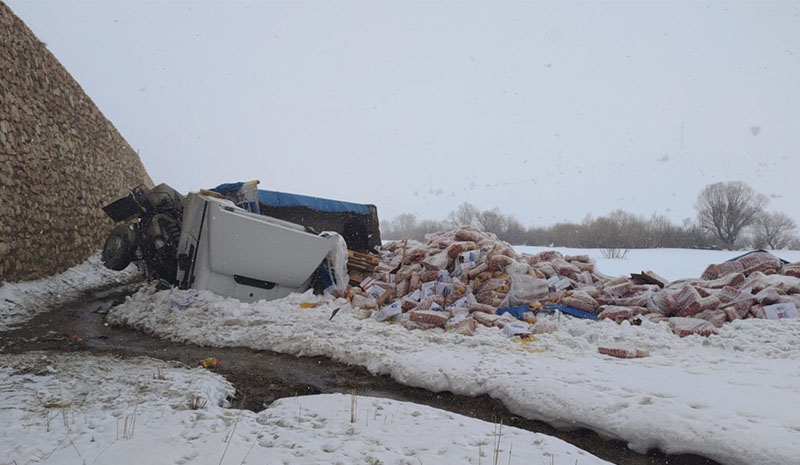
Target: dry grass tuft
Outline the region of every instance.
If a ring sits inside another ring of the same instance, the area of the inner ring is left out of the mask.
[[[196,410],[203,409],[208,405],[208,399],[204,397],[199,395],[194,394],[188,397],[188,408],[192,410]]]

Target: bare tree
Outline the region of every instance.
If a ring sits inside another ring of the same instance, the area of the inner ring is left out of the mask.
[[[506,217],[501,213],[499,209],[495,207],[493,210],[484,210],[479,213],[478,217],[480,224],[480,226],[484,231],[496,234],[501,237],[506,229],[508,223]]]
[[[782,249],[789,245],[789,244],[795,236],[796,224],[790,217],[785,214],[778,212],[772,213],[764,212],[757,217],[753,227],[753,245],[757,248],[769,248],[773,250]]]
[[[476,207],[468,202],[464,202],[454,211],[448,215],[448,219],[456,226],[475,226],[480,227],[479,220],[480,210]]]
[[[411,213],[403,213],[394,218],[393,223],[394,229],[399,231],[408,232],[412,230],[416,227],[417,223],[417,218],[415,214]]]
[[[507,223],[502,239],[514,245],[522,245],[526,244],[526,229],[522,224],[522,223],[512,216],[506,217]]]
[[[733,249],[737,240],[744,229],[753,224],[767,202],[766,196],[757,193],[746,183],[739,181],[711,184],[705,187],[698,197],[695,207],[698,213],[698,222],[701,227],[714,235],[729,249]]]

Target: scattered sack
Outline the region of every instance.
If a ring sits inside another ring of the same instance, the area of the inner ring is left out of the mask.
[[[526,324],[514,323],[509,324],[505,324],[503,327],[503,334],[508,337],[513,337],[517,336],[522,337],[526,337],[532,335],[528,325]]]
[[[477,325],[477,323],[474,319],[470,317],[465,318],[453,318],[447,321],[445,325],[445,331],[460,334],[467,336],[473,336]]]
[[[430,324],[435,327],[443,327],[449,318],[449,314],[445,312],[429,310],[415,310],[408,313],[411,321]]]
[[[682,317],[673,317],[668,320],[673,330],[674,333],[681,337],[685,337],[691,335],[709,336],[718,332],[716,327],[711,323],[702,319]]]
[[[384,307],[373,315],[373,318],[379,321],[386,321],[391,319],[402,314],[402,302],[398,301],[388,306]]]
[[[552,322],[544,320],[538,320],[531,328],[531,332],[534,334],[549,334],[553,333],[557,330],[557,326]]]
[[[610,319],[618,323],[620,323],[625,320],[629,320],[634,316],[647,313],[647,309],[642,307],[629,307],[610,305],[604,305],[599,308],[598,320]]]
[[[198,293],[196,289],[189,289],[184,291],[173,291],[172,297],[170,299],[169,307],[174,310],[178,311],[182,311],[189,307]]]
[[[375,298],[359,294],[353,296],[351,302],[353,306],[358,308],[370,310],[377,310],[378,306],[377,301]]]
[[[592,313],[599,307],[598,302],[585,291],[573,291],[571,294],[561,299],[561,302],[565,305],[583,310]]]
[[[625,359],[641,358],[649,356],[649,351],[640,349],[620,348],[598,347],[598,352],[602,354]]]
[[[524,305],[546,299],[549,294],[548,284],[545,280],[539,279],[534,276],[521,274],[512,274],[510,277],[510,288],[505,298],[501,304],[500,308]]]

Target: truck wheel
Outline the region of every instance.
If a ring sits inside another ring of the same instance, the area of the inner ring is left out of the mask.
[[[102,261],[105,266],[111,270],[120,271],[124,269],[129,265],[133,258],[136,247],[136,235],[132,228],[127,224],[118,226],[112,230],[105,242],[102,253]]]

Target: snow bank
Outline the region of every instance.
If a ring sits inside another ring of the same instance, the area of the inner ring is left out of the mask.
[[[131,326],[166,338],[211,346],[243,346],[300,355],[323,355],[347,363],[364,366],[375,374],[387,374],[403,384],[471,396],[487,394],[502,401],[514,413],[567,428],[584,426],[610,437],[625,440],[637,452],[657,448],[669,453],[695,453],[729,464],[795,463],[800,454],[800,422],[791,406],[800,404],[800,321],[747,320],[729,323],[715,336],[677,338],[666,323],[644,322],[642,326],[552,317],[556,331],[538,336],[536,342],[526,345],[517,340],[505,338],[498,329],[479,326],[475,336],[469,337],[437,330],[409,331],[397,325],[357,319],[345,300],[327,301],[317,308],[301,308],[299,303],[324,301],[308,293],[275,301],[246,304],[201,291],[185,311],[170,309],[170,300],[185,298],[184,291],[155,291],[147,287],[108,314],[110,323]],[[619,346],[650,350],[650,357],[626,361],[599,354],[597,346]],[[333,309],[341,307],[342,311],[329,321]]]
[[[188,369],[178,365],[145,358],[123,360],[107,357],[32,353],[18,356],[0,355],[0,419],[6,427],[0,430],[0,445],[4,463],[48,462],[53,463],[241,464],[303,463],[336,464],[375,463],[490,463],[497,439],[502,463],[553,463],[563,465],[599,465],[608,463],[558,439],[504,426],[497,435],[493,424],[420,405],[370,397],[356,397],[355,422],[351,423],[351,396],[338,394],[281,399],[260,413],[226,408],[226,398],[234,392],[232,386],[221,377],[200,368]],[[188,399],[201,398],[193,410]]]
[[[126,282],[138,273],[136,267],[132,265],[120,272],[109,270],[102,265],[99,251],[83,263],[71,268],[60,274],[33,281],[6,283],[0,287],[0,331],[4,331],[27,321],[38,313],[48,310],[50,306],[56,303],[77,297],[81,292],[107,284]]]

